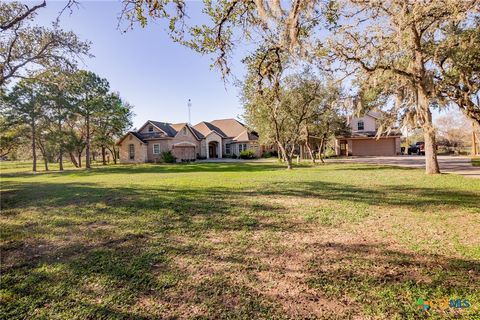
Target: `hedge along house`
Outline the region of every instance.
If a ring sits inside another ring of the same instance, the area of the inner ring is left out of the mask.
[[[401,133],[395,130],[388,134],[383,134],[377,137],[378,124],[381,116],[381,113],[371,111],[366,113],[363,117],[349,117],[348,121],[351,129],[351,134],[347,136],[337,136],[335,140],[335,151],[337,156],[393,156],[401,154]]]
[[[120,150],[120,162],[128,163],[156,162],[161,161],[161,154],[165,151],[171,151],[178,161],[216,158],[229,157],[234,155],[238,156],[243,150],[252,150],[256,156],[261,156],[261,150],[256,133],[248,131],[245,125],[234,119],[222,119],[209,122],[201,122],[194,126],[184,123],[173,124],[148,120],[139,130],[129,132],[117,142]]]

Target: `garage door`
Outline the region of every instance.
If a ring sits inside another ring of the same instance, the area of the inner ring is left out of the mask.
[[[371,139],[358,139],[352,140],[352,155],[361,156],[392,156],[396,155],[395,144],[395,139],[383,139],[377,140],[373,138]]]
[[[194,146],[175,146],[172,152],[175,157],[180,160],[194,160],[196,159],[195,148]]]

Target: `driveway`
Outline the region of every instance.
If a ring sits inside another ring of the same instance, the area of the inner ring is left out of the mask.
[[[329,160],[335,162],[343,162],[347,163],[350,162],[374,164],[387,165],[416,168],[425,168],[425,156],[409,156],[405,155],[403,156],[388,157],[384,156],[364,157],[351,157],[343,159],[335,159]],[[438,160],[441,172],[444,173],[453,173],[462,175],[467,177],[480,178],[480,167],[476,167],[472,166],[470,157],[454,156],[438,156]]]

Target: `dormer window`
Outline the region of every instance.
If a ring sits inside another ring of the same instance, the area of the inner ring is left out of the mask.
[[[363,131],[364,129],[364,122],[363,120],[359,120],[357,123],[357,130],[359,131]]]
[[[148,132],[154,132],[154,129],[152,125],[151,124],[148,128]]]

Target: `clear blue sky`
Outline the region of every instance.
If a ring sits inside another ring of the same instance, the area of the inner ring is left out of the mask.
[[[242,107],[238,97],[238,90],[232,83],[224,83],[218,70],[210,68],[211,57],[201,55],[170,40],[163,26],[151,23],[145,29],[138,26],[124,34],[117,29],[117,19],[122,5],[117,1],[95,1],[93,2],[83,2],[71,15],[67,12],[62,15],[61,20],[62,29],[74,31],[81,39],[92,41],[91,53],[96,56],[81,63],[80,67],[93,71],[109,80],[112,91],[119,91],[122,97],[134,105],[134,126],[138,127],[149,119],[170,122],[188,122],[187,103],[188,99],[192,99],[192,123],[221,118],[236,118],[242,114]],[[53,21],[65,3],[58,1],[47,1],[47,7],[40,10],[35,22],[39,25],[48,25]],[[201,3],[189,0],[188,4],[190,17],[194,20],[200,16]],[[234,75],[241,78],[243,73],[243,65],[235,58],[233,67]]]

